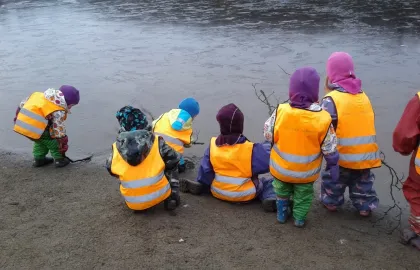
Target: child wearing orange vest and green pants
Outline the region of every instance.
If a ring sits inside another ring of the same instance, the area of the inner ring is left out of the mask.
[[[181,159],[178,168],[178,172],[181,173],[185,171],[186,167],[183,156],[184,148],[190,148],[192,144],[192,135],[193,131],[192,126],[193,121],[200,111],[199,103],[194,98],[187,98],[179,103],[178,109],[173,109],[166,113],[160,115],[158,119],[154,120],[152,124],[152,129],[154,133],[164,138],[167,144],[177,151],[181,155]]]
[[[321,201],[328,210],[335,211],[344,203],[344,194],[347,186],[349,188],[349,195],[354,207],[358,210],[360,215],[365,217],[370,215],[372,210],[378,207],[379,201],[374,186],[375,176],[371,169],[381,166],[380,153],[376,138],[374,110],[368,97],[361,88],[361,80],[355,76],[353,60],[350,55],[344,52],[334,52],[327,61],[327,76],[325,84],[326,95],[322,101],[321,107],[330,113],[338,140],[338,145],[340,174],[339,179],[332,179],[328,172],[322,172],[321,195]]]
[[[317,104],[319,92],[319,83],[320,79],[315,69],[309,67],[305,67],[295,71],[290,78],[289,95],[290,102],[286,104],[281,104],[265,124],[264,133],[266,140],[272,141],[272,146],[270,158],[270,171],[274,178],[273,184],[274,190],[277,195],[277,220],[281,223],[285,223],[289,215],[290,199],[293,195],[293,214],[295,227],[303,227],[313,199],[313,184],[319,176],[321,168],[322,158],[324,157],[327,163],[327,169],[334,178],[338,180],[338,154],[336,150],[336,137],[330,115]]]
[[[68,148],[68,138],[66,134],[65,121],[71,108],[79,103],[80,98],[78,90],[72,86],[64,85],[57,89],[47,89],[44,93],[36,92],[21,102],[16,111],[16,116],[14,120],[14,131],[28,138],[34,142],[33,151],[34,160],[33,167],[40,167],[55,162],[55,167],[64,167],[71,162],[64,156]],[[52,158],[46,157],[49,151],[51,154]]]

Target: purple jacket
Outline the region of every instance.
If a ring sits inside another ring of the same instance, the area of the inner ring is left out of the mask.
[[[253,147],[251,163],[252,171],[252,175],[256,176],[260,174],[264,174],[269,172],[269,166],[271,147],[271,142],[265,142],[263,143],[255,143]],[[210,160],[210,147],[208,147],[205,152],[200,164],[200,167],[198,173],[197,181],[207,186],[211,186],[213,180],[215,176],[214,170]],[[243,143],[247,140],[245,137],[241,137],[238,143]]]

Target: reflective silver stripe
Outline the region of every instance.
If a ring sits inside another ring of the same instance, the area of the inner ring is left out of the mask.
[[[155,134],[164,138],[164,140],[180,146],[183,146],[184,145],[183,142],[177,139],[161,133],[155,132]]]
[[[365,136],[349,138],[339,138],[338,140],[338,144],[342,146],[350,146],[361,145],[365,144],[376,143],[376,136],[374,135],[372,136]]]
[[[152,201],[164,195],[170,188],[169,181],[163,188],[157,191],[146,195],[138,196],[124,196],[125,200],[130,203],[144,203]]]
[[[239,178],[223,176],[216,174],[215,176],[215,180],[219,182],[230,184],[238,185],[242,185],[248,181],[250,179],[248,178]]]
[[[235,198],[245,197],[251,195],[255,195],[256,191],[255,186],[245,191],[238,192],[234,192],[222,190],[212,186],[211,189],[214,192],[218,194],[222,195],[226,197]]]
[[[33,126],[22,121],[17,119],[15,125],[27,130],[28,130],[39,135],[42,135],[45,130],[46,129],[41,129],[37,127]]]
[[[415,165],[419,167],[420,167],[420,159],[416,157],[415,160]]]
[[[307,156],[305,156],[290,154],[282,152],[278,149],[277,145],[274,145],[273,149],[274,149],[277,154],[283,159],[289,162],[300,163],[301,163],[305,164],[310,163],[318,159],[321,154],[321,153],[316,154]]]
[[[378,151],[376,152],[371,152],[360,154],[339,154],[339,159],[343,161],[358,162],[358,161],[373,160],[380,159],[380,152]]]
[[[272,160],[270,160],[270,166],[275,169],[278,173],[287,176],[297,178],[307,178],[315,175],[319,173],[321,169],[321,166],[318,167],[318,168],[307,171],[300,172],[296,171],[288,170],[280,167],[277,163]]]
[[[155,184],[160,181],[163,177],[164,176],[164,172],[162,171],[160,174],[154,177],[147,178],[131,181],[121,181],[121,185],[125,188],[130,189],[148,186]]]
[[[20,113],[24,115],[37,121],[41,122],[45,124],[48,124],[48,120],[47,120],[43,117],[32,112],[24,108],[21,108]]]

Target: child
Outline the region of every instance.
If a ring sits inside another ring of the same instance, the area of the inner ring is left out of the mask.
[[[199,104],[194,98],[186,98],[179,104],[178,109],[173,109],[168,112],[163,114],[156,120],[152,124],[152,128],[154,133],[164,138],[167,144],[173,148],[179,153],[181,154],[181,159],[178,168],[178,172],[181,173],[185,171],[185,162],[182,156],[184,152],[184,147],[190,148],[192,144],[192,135],[193,131],[192,126],[192,122],[199,113],[200,109]]]
[[[327,75],[325,88],[328,93],[322,102],[322,107],[329,112],[333,120],[333,124],[337,134],[338,140],[338,145],[340,173],[339,181],[332,179],[328,173],[322,173],[321,198],[322,202],[327,209],[331,211],[336,211],[338,206],[344,204],[344,193],[347,186],[349,187],[350,198],[354,207],[358,210],[360,215],[365,217],[370,215],[372,210],[377,208],[379,201],[376,193],[373,187],[375,177],[371,169],[376,168],[381,166],[381,162],[379,150],[376,140],[376,133],[374,119],[374,112],[368,96],[361,90],[361,80],[355,77],[353,60],[349,54],[342,52],[335,52],[329,58],[327,62]]]
[[[64,85],[57,90],[50,88],[43,93],[39,92],[34,93],[20,103],[16,111],[16,115],[14,119],[14,131],[28,138],[34,142],[33,151],[34,158],[33,167],[40,167],[55,162],[55,167],[64,167],[71,162],[64,156],[68,148],[68,140],[64,123],[71,108],[79,103],[80,98],[78,90],[72,86]],[[46,157],[49,151],[53,158]]]
[[[173,210],[180,204],[180,200],[177,180],[171,178],[171,174],[172,170],[176,169],[180,159],[180,155],[165,143],[165,141],[160,137],[147,130],[148,124],[146,117],[139,109],[129,106],[125,106],[117,112],[116,117],[121,126],[116,142],[112,145],[113,152],[106,162],[106,168],[111,175],[120,179],[120,191],[123,196],[128,207],[133,210],[145,210],[154,206],[164,201],[164,207],[168,210]]]
[[[406,156],[413,152],[410,162],[409,171],[409,175],[403,186],[403,193],[409,204],[411,209],[411,214],[409,218],[409,221],[411,229],[404,230],[403,239],[404,243],[413,245],[415,247],[420,251],[420,161],[419,141],[420,129],[420,92],[418,92],[408,103],[400,120],[393,134],[393,146],[394,150]]]
[[[327,171],[333,179],[338,179],[338,154],[336,150],[336,137],[330,115],[317,104],[319,92],[319,76],[314,68],[304,67],[295,71],[290,78],[289,95],[290,103],[279,105],[277,109],[267,121],[264,128],[266,139],[272,141],[273,145],[270,157],[270,171],[274,178],[273,184],[277,199],[277,220],[281,223],[285,223],[288,218],[289,199],[293,195],[293,216],[295,220],[294,225],[298,227],[303,227],[313,199],[313,184],[319,176],[323,155],[327,163]]]
[[[216,118],[220,126],[220,135],[211,139],[210,145],[205,152],[200,165],[197,181],[193,181],[184,179],[180,179],[181,190],[184,192],[190,192],[197,195],[206,190],[210,189],[213,196],[219,199],[230,202],[247,202],[257,198],[263,202],[263,207],[265,211],[275,211],[275,195],[272,188],[272,179],[258,178],[259,174],[269,173],[269,158],[270,144],[253,143],[248,140],[243,134],[244,115],[237,106],[231,103],[221,108],[217,114]]]

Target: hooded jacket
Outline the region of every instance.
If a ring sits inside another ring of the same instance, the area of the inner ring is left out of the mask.
[[[148,155],[155,139],[155,135],[151,132],[146,130],[137,130],[135,131],[119,133],[116,142],[117,149],[124,160],[131,166],[136,166],[142,163]],[[172,170],[176,169],[180,159],[180,155],[164,142],[163,138],[159,138],[159,152],[165,164],[165,174],[168,179],[171,179],[171,174]],[[106,162],[106,167],[108,171],[113,177],[119,177],[111,172],[112,158],[112,153]]]

